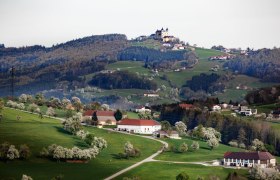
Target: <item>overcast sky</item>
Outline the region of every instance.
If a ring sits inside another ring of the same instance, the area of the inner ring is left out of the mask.
[[[275,46],[280,48],[280,0],[75,0],[0,0],[0,43],[4,43],[6,47],[13,46],[21,46],[39,44],[47,46],[86,36],[101,34],[116,33],[126,34],[129,39],[141,35],[148,35],[152,33],[157,29],[164,27],[168,27],[171,34],[191,44],[196,44],[203,47],[209,47],[220,44],[229,47],[245,47],[261,48],[266,47],[271,48]]]

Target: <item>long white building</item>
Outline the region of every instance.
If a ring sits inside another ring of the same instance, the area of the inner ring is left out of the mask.
[[[223,164],[227,166],[247,167],[254,167],[255,165],[259,165],[263,168],[274,167],[276,166],[276,160],[274,156],[273,156],[268,152],[226,152],[224,155]]]
[[[124,119],[120,121],[119,120],[117,127],[120,130],[126,131],[134,133],[145,134],[154,134],[152,133],[161,129],[161,124],[158,122],[154,120],[136,119]]]

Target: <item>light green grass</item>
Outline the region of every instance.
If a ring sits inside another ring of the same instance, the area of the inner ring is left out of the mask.
[[[143,41],[138,42],[132,41],[131,44],[133,46],[140,46],[150,48],[157,49],[157,50],[161,48],[162,45],[161,45],[160,41],[152,39],[148,39]]]
[[[141,74],[148,74],[146,75],[150,74],[150,70],[146,68],[142,67],[144,66],[144,63],[141,61],[120,61],[110,64],[107,65],[109,66],[105,67],[110,70],[124,70],[135,73],[139,72],[137,73]]]
[[[216,148],[212,150],[211,151],[205,141],[198,141],[200,146],[200,148],[199,149],[195,151],[191,150],[191,145],[193,141],[192,139],[188,138],[178,140],[174,139],[166,139],[165,141],[169,143],[169,145],[174,145],[172,146],[177,147],[184,142],[188,144],[189,148],[188,152],[183,153],[175,152],[170,152],[168,151],[163,153],[159,155],[156,159],[168,161],[173,161],[194,162],[202,162],[220,159],[222,159],[225,152],[230,151],[234,152],[241,151],[245,151],[242,149],[236,148],[221,144]]]
[[[137,113],[133,112],[127,112],[128,118],[134,119],[138,119],[139,117]]]
[[[164,162],[148,162],[150,163],[145,163],[142,165],[116,178],[120,180],[124,178],[125,177],[140,177],[140,179],[150,180],[159,179],[176,179],[176,177],[179,173],[184,172],[189,175],[190,179],[193,180],[197,179],[198,177],[202,177],[206,180],[210,177],[208,176],[214,175],[218,176],[221,180],[226,179],[226,178],[230,172],[234,172],[235,170],[239,174],[246,176],[244,177],[248,176],[248,170],[243,169],[241,170],[219,167],[208,167],[200,165],[186,164],[162,163]]]
[[[0,143],[7,141],[18,146],[21,144],[27,144],[30,146],[32,153],[32,157],[26,161],[17,160],[6,163],[0,161],[0,173],[2,179],[20,179],[23,173],[31,176],[35,179],[50,179],[59,174],[63,174],[65,179],[102,179],[143,159],[156,152],[161,147],[160,143],[148,139],[117,133],[108,132],[105,130],[94,128],[86,128],[86,129],[97,136],[102,137],[108,141],[108,148],[102,151],[97,158],[92,160],[88,163],[84,164],[75,164],[62,162],[58,163],[47,159],[43,159],[38,157],[40,150],[44,147],[54,143],[67,147],[77,146],[83,148],[87,145],[81,140],[75,136],[65,133],[63,129],[60,121],[48,118],[40,120],[37,115],[34,115],[10,109],[3,110],[4,118],[0,123]],[[123,146],[126,141],[130,141],[134,146],[140,149],[142,157],[128,160],[123,159],[121,160],[116,158],[116,154],[123,152]],[[20,121],[15,120],[17,115],[23,116]]]

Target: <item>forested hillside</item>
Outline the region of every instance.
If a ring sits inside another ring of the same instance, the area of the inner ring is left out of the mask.
[[[280,85],[276,86],[264,88],[259,89],[251,92],[246,95],[245,99],[246,99],[248,103],[253,104],[266,104],[279,103],[280,101]]]
[[[241,55],[237,56],[232,60],[224,64],[225,67],[228,67],[234,71],[238,71],[240,73],[255,77],[260,78],[264,81],[271,82],[280,82],[280,51],[279,47],[274,49],[262,49],[255,51],[251,51],[246,55]]]
[[[38,82],[42,81],[47,82],[52,82],[60,78],[68,80],[73,76],[78,76],[102,70],[108,61],[117,59],[118,52],[126,47],[128,42],[125,35],[117,34],[110,34],[108,35],[92,36],[79,39],[56,45],[50,48],[46,48],[41,46],[36,46],[17,48],[0,48],[0,73],[1,86],[4,86],[8,84],[8,78],[10,75],[9,70],[12,66],[15,67],[16,82],[20,85],[27,84],[33,82]]]
[[[100,73],[93,77],[89,84],[95,86],[106,89],[146,89],[150,90],[150,89],[154,90],[157,88],[157,84],[154,82],[149,80],[144,77],[141,77],[134,73],[126,71],[117,71],[113,73],[105,73],[107,74]]]

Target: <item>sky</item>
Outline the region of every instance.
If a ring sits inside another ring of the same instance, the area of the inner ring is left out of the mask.
[[[129,39],[142,35],[149,35],[159,29],[168,27],[170,34],[180,38],[182,40],[191,44],[196,44],[201,47],[210,47],[214,45],[223,45],[229,48],[267,48],[280,47],[280,0],[0,0],[0,44],[5,44],[6,47],[15,47],[28,46],[37,44],[49,47],[55,44],[87,36],[114,33],[126,34]]]

